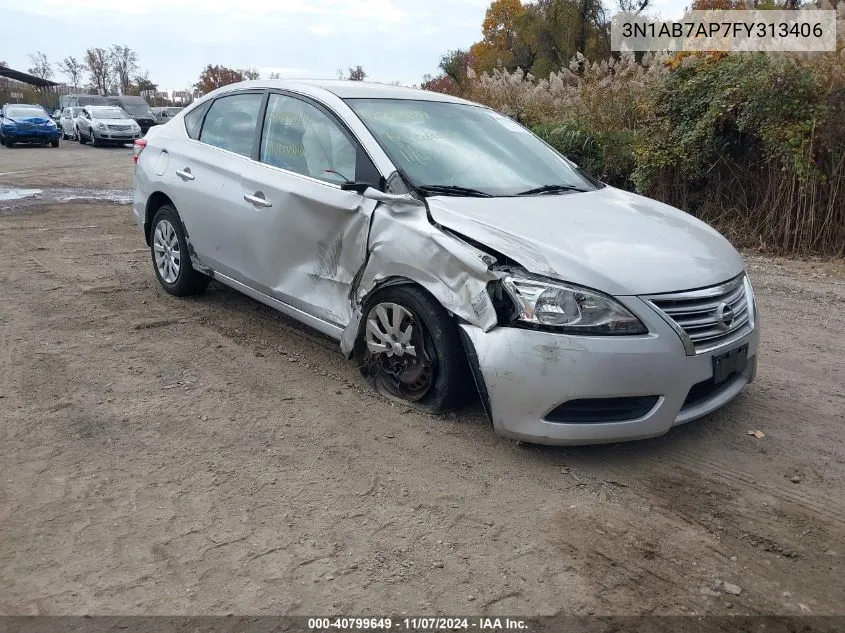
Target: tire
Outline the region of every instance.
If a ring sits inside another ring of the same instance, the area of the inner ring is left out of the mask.
[[[103,145],[102,141],[97,138],[95,133],[91,130],[90,129],[91,135],[91,142],[93,147],[99,147]]]
[[[10,149],[14,148],[15,144],[15,143],[12,139],[7,137],[6,140],[6,147]]]
[[[77,129],[77,134],[78,142],[83,145],[87,142],[84,136],[81,132],[81,131]]]
[[[58,139],[51,141],[51,145],[53,148],[57,148],[60,146],[60,142],[59,139]]]
[[[435,298],[419,287],[409,284],[386,287],[367,301],[363,311],[364,315],[355,351],[362,373],[368,378],[378,392],[392,400],[398,400],[432,414],[441,414],[461,405],[474,391],[467,361],[456,324]],[[379,317],[379,307],[384,308],[389,317],[388,322],[397,328],[400,334],[406,334],[408,325],[412,330],[405,349],[413,345],[415,353],[398,355],[371,351],[370,342],[379,343],[379,335],[371,334],[371,325],[377,327],[381,336],[390,335]],[[400,323],[396,322],[397,316],[401,316]],[[399,306],[399,311],[389,306]]]
[[[150,230],[150,248],[153,267],[157,278],[163,289],[172,295],[181,297],[202,294],[210,281],[209,277],[193,269],[181,221],[173,205],[165,204],[155,214]],[[168,258],[175,263],[178,269],[173,276],[173,268],[165,264]],[[163,246],[171,250],[158,251]],[[162,255],[162,262],[157,258]],[[178,251],[174,247],[178,243]],[[176,256],[174,261],[172,254]],[[159,269],[162,264],[163,270]]]

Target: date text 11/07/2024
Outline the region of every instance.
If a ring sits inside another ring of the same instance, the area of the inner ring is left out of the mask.
[[[308,630],[315,632],[345,630],[353,631],[380,630],[423,631],[454,630],[505,630],[528,631],[528,621],[519,618],[501,617],[373,617],[366,618],[352,617],[308,618]]]

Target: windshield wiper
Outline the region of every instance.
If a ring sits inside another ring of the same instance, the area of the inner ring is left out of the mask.
[[[424,193],[434,194],[455,195],[460,195],[478,197],[493,197],[492,194],[478,190],[454,185],[420,185],[415,188]]]
[[[586,192],[587,190],[570,185],[548,184],[517,193],[516,196],[523,196],[547,193],[556,193],[569,191],[580,192]]]

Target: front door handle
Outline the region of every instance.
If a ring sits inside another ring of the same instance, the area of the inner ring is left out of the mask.
[[[259,191],[254,195],[248,194],[244,194],[244,199],[249,202],[255,205],[263,207],[271,207],[272,203],[264,197]]]
[[[176,170],[176,174],[182,179],[187,181],[195,179],[195,176],[191,173],[191,169],[188,167],[183,168],[185,169],[180,170]]]

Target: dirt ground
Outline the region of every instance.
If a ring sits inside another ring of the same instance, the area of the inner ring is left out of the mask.
[[[747,258],[764,320],[758,380],[725,409],[655,440],[623,445],[560,449],[519,444],[494,435],[477,406],[445,418],[431,418],[385,402],[370,392],[333,342],[214,282],[203,297],[180,301],[159,290],[142,236],[131,221],[129,206],[93,200],[55,202],[47,191],[40,199],[0,202],[0,421],[2,425],[0,507],[0,613],[9,614],[434,614],[845,614],[845,267],[840,263],[799,262],[751,255]],[[130,189],[131,151],[63,143],[60,149],[0,148],[0,195],[4,187]]]

